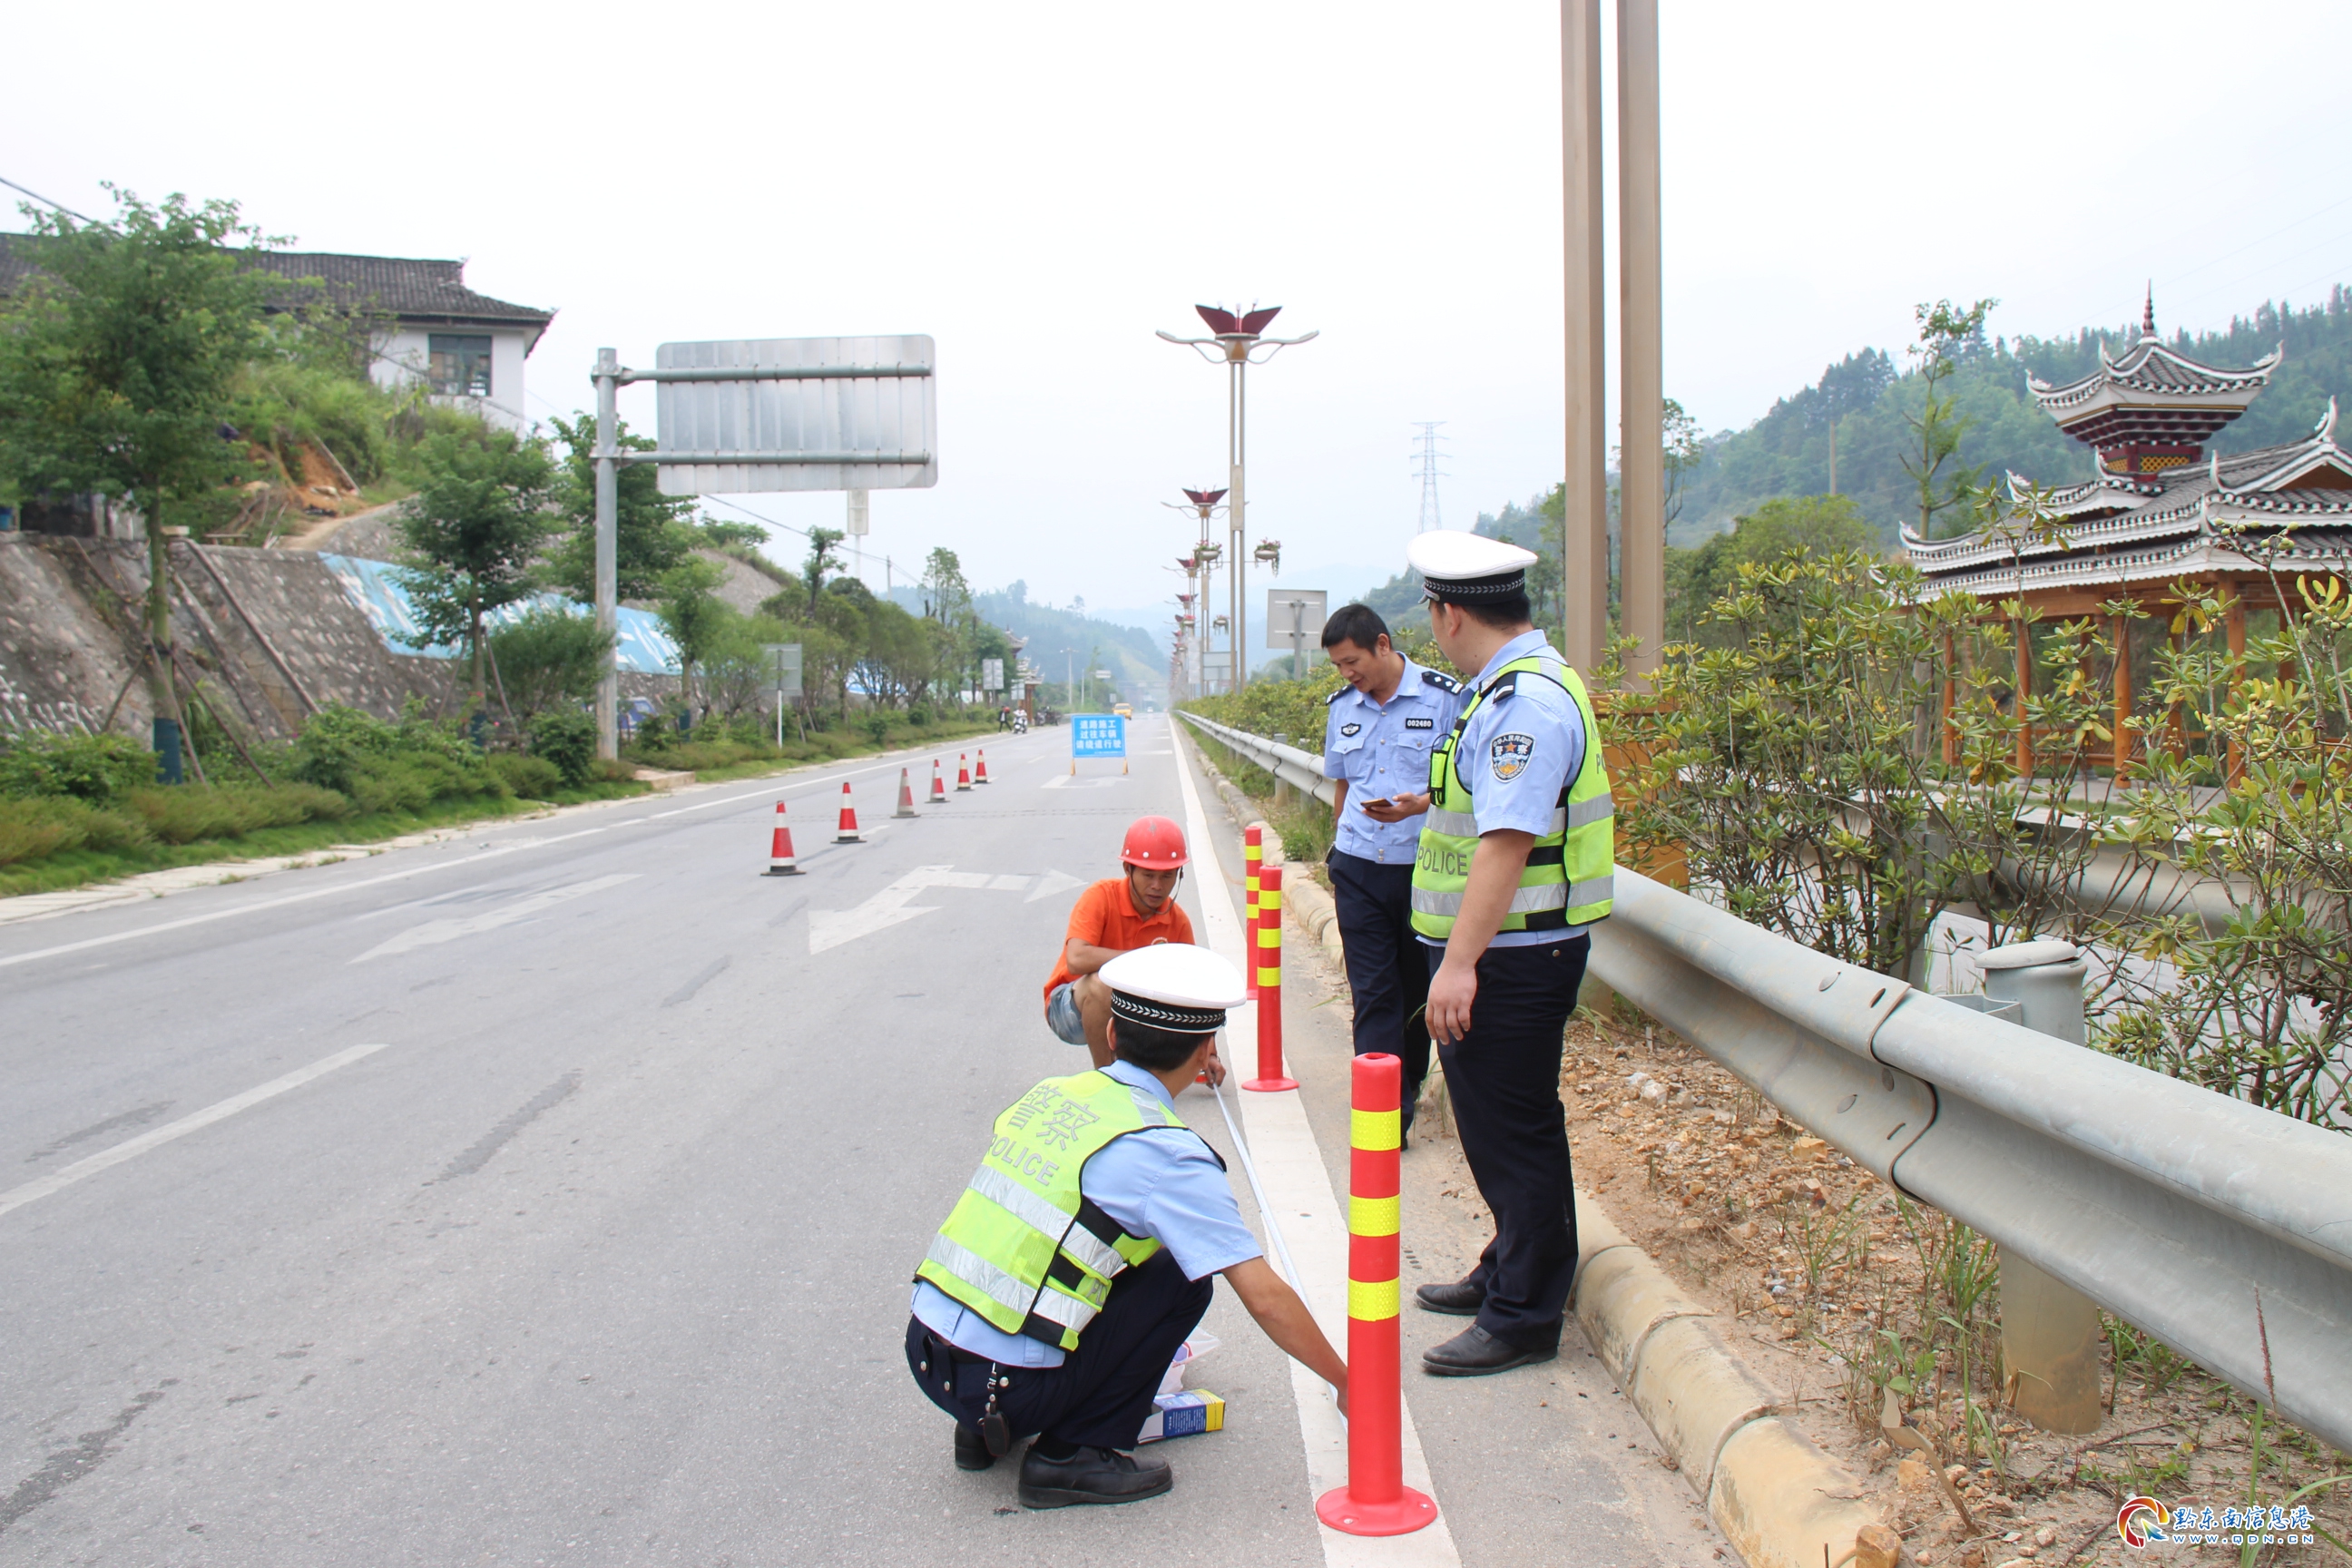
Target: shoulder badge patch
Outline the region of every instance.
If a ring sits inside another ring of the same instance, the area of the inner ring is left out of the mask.
[[[1330,706],[1350,692],[1354,689],[1344,682],[1324,700],[1326,706]]]
[[[1419,730],[1425,731],[1433,730],[1433,719],[1428,716],[1408,717],[1402,726],[1407,730]]]
[[[1534,743],[1532,737],[1524,733],[1513,732],[1497,736],[1490,742],[1490,763],[1494,776],[1499,781],[1509,782],[1522,773],[1532,757]]]
[[[1453,677],[1424,668],[1422,678],[1425,683],[1450,693],[1459,693],[1463,689],[1463,683]]]
[[[1343,737],[1351,738],[1360,732],[1361,726],[1360,722],[1349,722],[1340,726],[1339,733]]]

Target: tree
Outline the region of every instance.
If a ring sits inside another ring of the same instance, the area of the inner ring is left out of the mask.
[[[920,585],[927,616],[954,626],[971,615],[971,594],[955,552],[941,546],[929,551]]]
[[[660,578],[685,560],[695,541],[686,522],[695,504],[691,498],[669,498],[658,492],[656,469],[652,464],[616,464],[615,543],[617,600],[646,601],[657,596]],[[568,422],[557,416],[551,422],[565,446],[560,500],[571,530],[549,559],[542,580],[582,601],[593,603],[595,558],[594,418],[582,413]],[[625,422],[616,423],[616,447],[632,450],[656,450],[654,440],[630,433]]]
[[[240,218],[237,204],[212,199],[196,207],[176,193],[156,206],[110,185],[119,213],[110,226],[27,207],[41,269],[0,315],[0,467],[26,493],[98,493],[131,503],[143,518],[150,559],[145,625],[150,640],[154,745],[166,781],[180,780],[180,721],[174,684],[165,527],[177,506],[250,470],[243,444],[226,437],[223,422],[238,374],[266,348],[263,302],[278,279],[244,263],[269,241]]]
[[[659,583],[659,619],[679,649],[681,667],[681,695],[690,710],[695,701],[694,676],[697,667],[717,648],[729,628],[740,616],[715,595],[725,575],[718,566],[698,557],[689,557],[663,575]]]
[[[1771,499],[1736,521],[1733,531],[1714,535],[1696,550],[1667,549],[1665,575],[1670,639],[1717,643],[1729,634],[1724,624],[1708,619],[1709,607],[1738,592],[1742,565],[1776,565],[1793,553],[1817,557],[1841,552],[1876,553],[1877,535],[1852,496],[1822,496]]]
[[[472,665],[472,696],[478,709],[485,702],[483,619],[487,612],[526,597],[533,591],[532,564],[551,527],[546,510],[555,480],[554,465],[541,442],[484,425],[475,431],[428,436],[416,454],[423,482],[404,506],[397,531],[411,557],[404,575],[419,621],[418,647],[462,639]]]
[[[527,725],[541,712],[585,704],[594,693],[613,637],[598,629],[592,616],[555,608],[537,608],[490,633],[488,643],[508,702],[518,721]]]
[[[1979,481],[1983,467],[1955,467],[1948,477],[1938,479],[1945,465],[1954,458],[1971,420],[1958,411],[1956,397],[1938,389],[1958,368],[1961,361],[1982,349],[1986,316],[2000,301],[1987,297],[1962,311],[1945,300],[1915,308],[1919,328],[1917,342],[1906,352],[1918,363],[1923,401],[1918,416],[1905,415],[1917,441],[1917,458],[1906,455],[1902,463],[1916,485],[1921,536],[1932,536],[1935,515],[1959,502]]]
[[[1662,428],[1664,494],[1664,518],[1670,524],[1677,520],[1681,510],[1684,477],[1698,468],[1705,458],[1705,443],[1696,419],[1674,398],[1664,400]]]
[[[839,567],[840,559],[834,548],[846,536],[842,531],[818,527],[809,531],[810,553],[807,558],[805,578],[812,615],[815,613],[823,588],[825,571]]]

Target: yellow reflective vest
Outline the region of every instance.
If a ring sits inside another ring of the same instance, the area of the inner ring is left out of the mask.
[[[1588,692],[1577,671],[1554,658],[1537,655],[1512,660],[1471,696],[1449,736],[1433,752],[1430,767],[1431,806],[1421,832],[1412,885],[1412,923],[1416,932],[1442,940],[1449,935],[1460,910],[1479,836],[1472,792],[1459,767],[1459,745],[1471,716],[1486,704],[1507,697],[1523,679],[1549,679],[1561,686],[1573,700],[1584,727],[1585,744],[1580,770],[1561,791],[1549,832],[1535,840],[1500,931],[1541,931],[1589,924],[1610,914],[1613,887],[1613,808],[1599,727]]]
[[[1080,1189],[1087,1160],[1121,1136],[1156,1127],[1184,1126],[1148,1088],[1132,1087],[1098,1070],[1042,1081],[997,1118],[988,1151],[929,1250],[917,1274],[1005,1332],[1026,1335],[1067,1351],[1076,1348],[1079,1334],[1103,1307],[1113,1278],[1157,1254],[1160,1242],[1129,1236]]]

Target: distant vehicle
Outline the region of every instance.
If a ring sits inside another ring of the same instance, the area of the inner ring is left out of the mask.
[[[1125,702],[1114,703],[1112,710],[1113,713],[1120,717],[1129,719],[1133,717],[1132,706]]]

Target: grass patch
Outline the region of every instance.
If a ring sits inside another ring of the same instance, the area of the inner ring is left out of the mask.
[[[181,844],[157,843],[107,849],[76,848],[0,869],[0,897],[60,890],[142,872],[225,860],[301,854],[340,845],[373,843],[434,827],[506,816],[537,808],[535,804],[491,795],[436,801],[424,809],[384,811],[336,820],[257,827],[232,839],[194,839]]]

